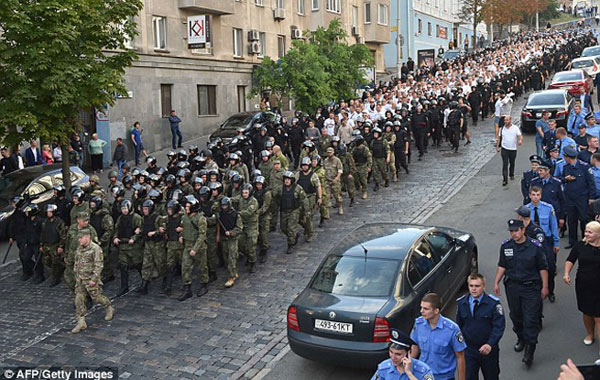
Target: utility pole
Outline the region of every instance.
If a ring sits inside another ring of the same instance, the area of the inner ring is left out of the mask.
[[[396,4],[397,6],[397,18],[396,22],[397,32],[396,36],[397,56],[397,78],[400,78],[401,74],[402,54],[402,46],[401,42],[403,42],[402,39],[400,27],[401,19],[401,0],[397,0]]]
[[[536,32],[539,32],[539,12],[536,12]]]

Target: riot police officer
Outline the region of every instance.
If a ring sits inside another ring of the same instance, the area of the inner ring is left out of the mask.
[[[516,353],[525,350],[523,362],[528,365],[532,364],[540,326],[542,301],[548,294],[548,267],[541,243],[537,240],[528,238],[525,233],[525,227],[522,221],[517,219],[510,219],[507,224],[512,238],[504,241],[500,247],[499,260],[495,278],[494,289],[496,296],[500,296],[499,284],[503,277],[510,311],[510,316],[513,323],[513,329],[517,335],[518,339],[514,347]]]

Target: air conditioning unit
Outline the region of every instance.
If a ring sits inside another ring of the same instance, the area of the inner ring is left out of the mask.
[[[248,31],[248,41],[255,41],[259,40],[259,31],[254,29]]]
[[[303,37],[302,32],[303,31],[297,28],[292,28],[291,33],[291,38],[294,39],[302,39]]]
[[[351,31],[352,35],[355,36],[359,36],[359,31],[357,26],[352,26]]]
[[[261,52],[261,46],[260,42],[256,41],[255,41],[250,44],[249,45],[249,54],[260,54]]]
[[[277,8],[273,10],[274,14],[274,19],[277,20],[282,20],[286,18],[286,10],[283,8]]]

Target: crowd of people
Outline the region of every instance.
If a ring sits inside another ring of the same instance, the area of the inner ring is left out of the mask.
[[[192,297],[192,282],[197,270],[197,297],[207,294],[210,283],[217,281],[217,269],[224,266],[227,279],[223,286],[230,289],[239,277],[238,261],[251,274],[268,259],[270,233],[278,226],[286,236],[286,254],[292,254],[299,243],[301,226],[306,242],[315,236],[314,215],[319,212],[318,224],[321,228],[330,217],[332,207],[340,215],[344,214],[343,193],[348,195],[348,207],[354,207],[372,191],[387,187],[409,173],[413,153],[419,161],[428,151],[449,144],[454,152],[470,143],[469,124],[493,116],[497,131],[506,127],[513,100],[531,90],[541,89],[552,71],[561,69],[585,47],[597,43],[592,34],[584,30],[524,33],[449,61],[443,61],[431,67],[416,67],[391,81],[365,89],[361,96],[333,106],[320,108],[313,116],[298,112],[290,122],[282,117],[258,125],[250,131],[240,129],[230,141],[213,140],[202,150],[195,146],[169,152],[167,165],[160,167],[155,157],[147,156],[145,168],[129,168],[119,142],[114,157],[119,169],[109,171],[109,188],[103,188],[97,175],[89,176],[89,186],[73,187],[69,192],[61,185],[54,187],[54,199],[42,209],[20,196],[11,199],[15,209],[9,228],[10,241],[17,244],[23,272],[21,280],[43,283],[47,269],[51,274],[51,287],[63,281],[74,294],[78,320],[74,333],[85,329],[86,297],[108,308],[106,320],[112,319],[114,310],[102,292],[102,285],[115,279],[114,268],[120,272],[120,296],[128,294],[131,274],[140,275],[142,282],[135,292],[140,295],[148,294],[151,281],[160,281],[161,293],[171,295],[174,277],[181,275],[182,291],[177,299],[184,301]],[[439,316],[439,297],[430,294],[420,323],[441,323],[453,331],[452,339],[466,348],[481,340],[476,332],[460,331],[454,322]],[[421,339],[416,324],[410,337],[417,345],[413,352],[432,368],[436,379],[452,378],[457,364],[448,357],[434,365],[426,360],[432,348],[420,346]],[[476,378],[481,363],[474,365],[467,354],[467,378]],[[476,348],[479,356],[497,350],[497,340]],[[172,119],[173,146],[181,144],[176,128],[181,119]],[[490,313],[503,314],[497,299],[489,298]],[[480,297],[485,286],[483,277],[472,276],[469,281],[478,282]],[[99,154],[103,143],[95,143],[90,153]],[[485,379],[498,378],[491,365],[488,374]],[[569,158],[570,151],[561,145],[559,153]],[[536,344],[519,336],[521,346]],[[459,379],[464,379],[465,371],[459,365]],[[136,161],[144,148],[136,146]],[[568,178],[571,167],[566,166],[562,169]],[[142,142],[132,133],[132,142]],[[569,213],[569,234],[573,222]]]

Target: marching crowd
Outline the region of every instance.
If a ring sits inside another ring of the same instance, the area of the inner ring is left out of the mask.
[[[15,209],[9,228],[10,241],[17,244],[23,271],[21,279],[40,283],[45,281],[45,268],[51,272],[51,287],[63,281],[74,294],[78,320],[74,333],[84,330],[87,297],[107,308],[106,320],[112,319],[114,310],[102,291],[102,284],[115,279],[112,256],[116,256],[121,283],[118,295],[129,293],[129,274],[139,275],[143,283],[134,292],[147,295],[151,281],[159,280],[163,294],[171,295],[174,277],[181,275],[183,289],[178,298],[182,302],[191,297],[194,272],[198,270],[197,297],[207,294],[209,284],[217,280],[217,268],[226,267],[226,288],[231,288],[239,277],[238,258],[245,257],[244,265],[251,274],[268,259],[269,235],[279,225],[287,240],[286,253],[291,254],[299,242],[301,226],[306,241],[312,241],[315,231],[313,215],[319,213],[318,226],[326,224],[332,208],[344,215],[343,191],[349,197],[348,207],[354,207],[372,191],[388,186],[411,172],[409,166],[414,155],[419,160],[432,149],[448,143],[456,153],[462,140],[470,144],[469,117],[474,125],[493,114],[496,128],[503,128],[505,115],[509,114],[514,99],[529,91],[542,89],[551,72],[562,68],[585,47],[597,43],[592,34],[583,30],[523,34],[432,67],[413,67],[399,78],[366,89],[358,98],[320,109],[313,115],[298,113],[289,121],[282,117],[260,124],[251,131],[239,130],[231,141],[213,140],[204,150],[195,146],[169,152],[167,164],[162,168],[155,157],[148,156],[144,168],[131,168],[121,159],[118,171],[109,171],[109,188],[103,188],[97,175],[89,176],[89,186],[74,186],[68,194],[64,186],[55,186],[53,201],[42,209],[18,195],[11,200]],[[446,357],[443,362],[429,363],[436,379],[453,378],[457,362]],[[578,216],[587,217],[578,207],[574,217],[566,206],[555,211],[568,213],[569,234],[574,233]],[[481,337],[458,330],[451,338],[467,346]],[[439,321],[438,299],[431,295],[425,302],[430,304],[431,320]],[[423,347],[419,344],[420,357],[437,360],[431,345]],[[571,169],[555,160],[551,163],[568,178]],[[571,149],[559,144],[558,156],[569,160]],[[498,347],[495,339],[484,349],[489,352]],[[423,341],[413,329],[412,339],[418,343]],[[451,327],[454,322],[442,318],[441,323]],[[489,305],[501,314],[493,299]],[[497,378],[492,368],[488,379]],[[473,277],[473,281],[483,282],[483,277]],[[556,152],[548,151],[550,161]],[[556,131],[557,142],[561,131],[559,127]]]

